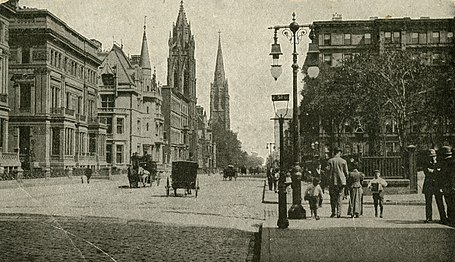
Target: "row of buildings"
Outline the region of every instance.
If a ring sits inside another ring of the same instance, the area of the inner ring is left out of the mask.
[[[419,58],[428,64],[436,66],[444,66],[454,62],[455,46],[454,38],[455,18],[440,18],[436,19],[427,17],[412,19],[408,17],[400,18],[386,17],[382,18],[372,17],[367,20],[344,20],[340,14],[334,14],[331,21],[314,21],[311,25],[310,40],[308,51],[304,66],[321,66],[338,67],[344,59],[349,58],[354,55],[369,52],[380,54],[388,50],[401,51],[407,50],[419,54]],[[363,124],[360,119],[345,122],[341,134],[340,145],[348,155],[369,155],[371,150],[367,141]],[[301,120],[303,125],[310,125],[314,127],[316,134],[307,134],[306,140],[301,146],[307,154],[313,154],[319,156],[327,155],[331,147],[329,140],[330,135],[328,131],[323,129],[320,116],[315,118],[308,117]],[[382,124],[380,154],[384,156],[400,155],[401,150],[398,139],[397,122],[391,117]],[[444,130],[445,143],[455,144],[455,123],[451,123],[448,118],[444,123]],[[420,133],[415,135],[428,137],[426,145],[420,145],[426,148],[434,147],[434,143],[431,139],[432,134]],[[455,96],[453,88],[451,94]]]
[[[216,167],[216,145],[213,141],[210,121],[203,107],[197,105],[195,43],[182,1],[176,22],[173,26],[168,42],[169,48],[167,85],[158,83],[149,55],[146,25],[144,29],[140,54],[127,56],[122,47],[114,43],[110,50],[104,51],[100,42],[83,36],[47,10],[20,7],[17,0],[10,0],[0,6],[0,168],[9,170],[21,167],[26,170],[43,170],[47,176],[54,170],[64,170],[89,167],[93,168],[114,167],[123,169],[130,163],[132,154],[151,156],[161,169],[166,169],[173,160],[188,160],[197,161],[201,170],[208,172]],[[221,52],[220,41],[216,69],[224,72],[224,68],[218,69]]]
[[[455,18],[440,18],[436,19],[427,17],[412,19],[408,17],[399,18],[387,17],[382,18],[372,17],[366,20],[344,20],[340,14],[334,14],[331,21],[314,21],[310,26],[310,41],[303,68],[305,69],[311,66],[326,67],[337,67],[342,64],[343,60],[362,53],[371,52],[379,54],[389,50],[401,51],[410,50],[420,54],[420,58],[428,64],[436,66],[444,66],[455,62],[455,44],[454,40],[455,24]],[[315,158],[330,158],[330,150],[334,146],[331,142],[331,132],[324,129],[323,121],[324,115],[305,115],[299,116],[302,136],[300,147],[303,161]],[[371,151],[364,125],[361,120],[359,118],[345,122],[340,133],[337,146],[341,147],[346,155],[371,156]],[[380,136],[381,141],[379,154],[383,156],[396,156],[401,155],[402,150],[399,145],[397,125],[393,118],[384,120]],[[284,139],[285,145],[279,145],[278,121],[274,121],[274,147],[270,152],[269,163],[279,158],[280,147],[290,148],[289,123],[285,123]],[[441,121],[445,126],[441,127],[446,144],[455,145],[455,124],[448,119]],[[432,137],[435,130],[431,130],[426,133],[421,132],[415,135],[425,137],[426,145],[419,145],[423,148],[431,148],[435,146]],[[455,97],[455,90],[452,86],[451,97]],[[287,117],[292,118],[292,112],[288,112]],[[308,103],[312,101],[306,101],[304,96],[303,103]]]

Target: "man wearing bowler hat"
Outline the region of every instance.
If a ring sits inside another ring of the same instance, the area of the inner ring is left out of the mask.
[[[340,218],[342,210],[342,201],[344,193],[344,189],[346,185],[346,178],[349,172],[348,169],[347,161],[341,158],[342,150],[337,147],[334,150],[334,156],[328,160],[328,169],[329,185],[329,189],[331,209],[331,217],[335,217]]]
[[[447,146],[443,146],[441,149],[442,153],[441,170],[441,182],[444,196],[447,207],[447,220],[450,226],[455,226],[455,163],[452,157],[452,152],[451,147]]]
[[[447,223],[446,213],[443,201],[442,189],[441,184],[441,171],[439,162],[437,160],[437,155],[435,149],[428,149],[428,160],[425,167],[423,171],[425,176],[424,180],[422,193],[425,195],[426,209],[426,218],[425,223],[428,223],[432,221],[432,200],[434,195],[438,209],[440,217],[440,223],[445,224]]]

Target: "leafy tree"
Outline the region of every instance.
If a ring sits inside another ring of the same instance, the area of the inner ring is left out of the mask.
[[[401,149],[410,143],[419,143],[418,138],[422,138],[422,133],[433,129],[442,112],[445,119],[453,118],[453,101],[447,100],[449,94],[453,94],[453,73],[446,69],[428,64],[421,54],[409,51],[387,51],[381,54],[366,52],[343,61],[339,67],[323,67],[317,79],[305,79],[304,99],[302,106],[302,123],[305,123],[305,118],[317,118],[324,128],[332,137],[331,145],[339,143],[340,134],[346,121],[354,121],[360,119],[365,131],[368,135],[370,150],[377,151],[387,118],[396,122],[397,133]],[[304,126],[302,131],[315,134],[319,131],[310,129],[313,127]],[[444,98],[444,104],[434,102]]]

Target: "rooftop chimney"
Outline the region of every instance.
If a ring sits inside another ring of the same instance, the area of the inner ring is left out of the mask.
[[[332,17],[332,21],[341,21],[342,19],[342,14],[334,13]]]

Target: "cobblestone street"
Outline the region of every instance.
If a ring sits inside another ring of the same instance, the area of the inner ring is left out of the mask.
[[[41,216],[18,217],[14,216],[0,216],[0,233],[2,240],[0,244],[1,256],[1,261],[246,261],[249,241],[253,233],[232,229],[204,227],[189,227],[139,221],[122,221],[114,219],[103,219],[97,218],[81,219]]]
[[[240,178],[236,181],[223,181],[220,175],[199,176],[201,189],[197,198],[192,195],[184,196],[184,190],[178,191],[178,196],[165,197],[164,181],[159,187],[155,186],[135,189],[123,188],[127,183],[126,177],[112,181],[95,181],[90,184],[77,184],[11,188],[0,190],[1,201],[0,208],[0,233],[3,239],[0,245],[3,254],[0,259],[10,261],[202,261],[246,261],[251,256],[250,243],[263,219],[263,208],[261,201],[263,179],[247,178]]]

